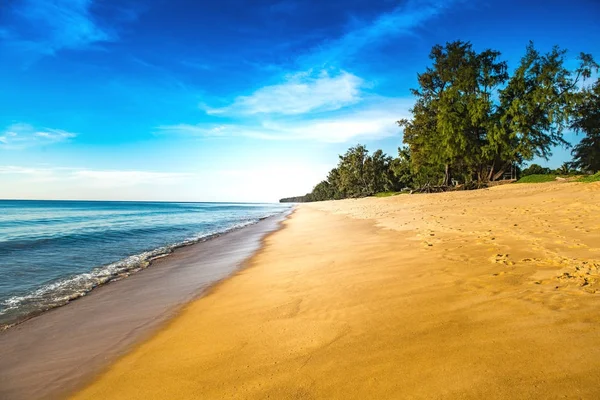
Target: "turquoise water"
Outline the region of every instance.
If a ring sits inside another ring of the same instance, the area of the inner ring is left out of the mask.
[[[289,210],[289,205],[268,204],[131,202],[51,201],[0,201],[0,327],[9,325],[48,309],[65,304],[71,300],[84,295],[95,287],[112,280],[119,279],[146,267],[151,259],[167,254],[177,247],[206,239],[214,235],[254,223],[263,218]]]

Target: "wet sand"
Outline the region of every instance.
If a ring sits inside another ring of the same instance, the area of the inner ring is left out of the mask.
[[[74,398],[79,399],[269,398],[274,399],[387,399],[408,398],[413,399],[600,398],[600,184],[555,183],[534,185],[511,185],[476,191],[304,204],[284,224],[284,228],[270,236],[245,269],[217,285],[208,295],[194,301],[154,336],[123,357]]]
[[[115,360],[134,344],[148,337],[186,303],[203,293],[210,285],[234,272],[250,255],[258,249],[263,238],[278,227],[284,215],[268,218],[248,227],[230,232],[207,241],[177,249],[172,254],[152,262],[150,267],[120,281],[112,282],[65,306],[57,308],[0,333],[0,400],[64,398],[96,375],[111,362]]]

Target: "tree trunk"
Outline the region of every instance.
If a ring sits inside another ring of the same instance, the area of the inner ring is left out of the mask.
[[[450,182],[450,171],[449,164],[445,164],[445,175],[444,179],[443,186],[449,186]]]
[[[494,174],[494,172],[495,162],[494,162],[491,167],[491,168],[487,177],[487,181],[494,180],[493,178]]]
[[[503,168],[494,175],[492,180],[495,181],[504,175],[505,171],[505,169]]]
[[[508,163],[505,163],[496,174],[493,175],[492,180],[494,181],[503,176],[506,170],[506,168],[510,166],[512,164]]]

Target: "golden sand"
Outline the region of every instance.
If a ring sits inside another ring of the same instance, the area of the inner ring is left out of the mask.
[[[240,273],[218,285],[209,295],[194,302],[158,334],[129,353],[74,398],[79,399],[224,399],[228,398],[315,399],[409,399],[600,398],[600,184],[555,183],[532,185],[512,185],[477,191],[350,200],[302,205],[284,225],[283,229],[268,237],[263,248]]]

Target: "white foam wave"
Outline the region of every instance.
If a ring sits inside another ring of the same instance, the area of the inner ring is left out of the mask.
[[[176,248],[200,242],[219,235],[251,225],[266,217],[249,219],[230,225],[224,230],[201,234],[171,245],[133,255],[113,263],[97,267],[88,272],[79,274],[48,283],[29,293],[10,297],[0,303],[0,315],[15,314],[15,321],[52,308],[64,305],[73,300],[85,295],[95,288],[111,281],[119,280],[145,268],[154,260],[168,255]],[[272,213],[267,216],[271,216],[278,213]],[[0,330],[3,325],[0,321]],[[11,326],[6,324],[4,328]]]

